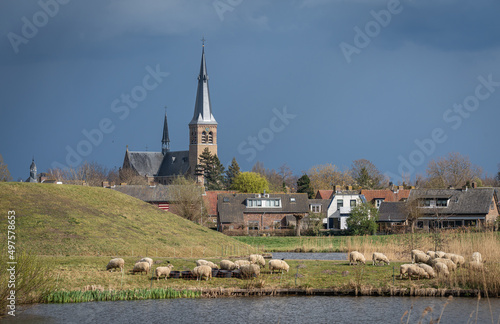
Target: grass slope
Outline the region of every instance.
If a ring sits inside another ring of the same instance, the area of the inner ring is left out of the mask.
[[[23,183],[0,183],[0,213],[4,216],[0,217],[0,236],[4,243],[7,230],[7,212],[14,209],[16,216],[16,233],[17,245],[34,250],[38,255],[66,255],[151,256],[175,256],[198,257],[215,254],[223,249],[240,249],[251,252],[247,245],[224,235],[196,224],[172,213],[168,213],[142,201],[110,189],[79,186]]]

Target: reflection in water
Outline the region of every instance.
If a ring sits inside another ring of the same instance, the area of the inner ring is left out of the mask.
[[[313,296],[311,297],[249,297],[206,299],[183,299],[105,302],[70,304],[50,304],[36,305],[18,314],[15,319],[8,318],[5,323],[128,323],[132,322],[143,323],[301,323],[399,323],[406,310],[410,313],[410,323],[427,323],[438,318],[447,298],[413,297],[333,297]],[[467,323],[470,318],[475,324],[477,299],[465,298],[453,298],[445,309],[441,323]],[[479,300],[477,323],[500,321],[500,299],[490,299],[493,318],[490,314],[490,307],[486,298]],[[428,306],[432,310],[421,319],[421,315]]]

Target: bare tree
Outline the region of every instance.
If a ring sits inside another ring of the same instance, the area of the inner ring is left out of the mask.
[[[349,171],[340,171],[335,165],[329,164],[323,165],[317,165],[312,167],[307,173],[311,181],[311,187],[316,191],[322,189],[332,189],[336,185],[352,185],[354,181],[351,176]]]
[[[0,153],[0,182],[2,182],[11,181],[12,179],[10,172],[8,169],[8,168],[7,164],[4,163],[2,155]]]
[[[179,176],[174,178],[170,186],[172,201],[171,212],[189,220],[203,224],[203,217],[206,212],[204,212],[205,208],[203,200],[203,187],[197,185],[195,181],[186,179],[185,177]]]
[[[123,168],[119,169],[119,182],[124,183],[126,183],[130,185],[147,185],[148,183],[146,177],[140,175],[134,170],[130,168]]]
[[[427,187],[436,188],[446,188],[450,186],[458,188],[463,186],[477,179],[481,178],[482,173],[482,169],[478,166],[472,164],[467,156],[464,156],[456,152],[449,153],[447,157],[441,157],[431,161],[429,163],[426,170],[428,177]]]

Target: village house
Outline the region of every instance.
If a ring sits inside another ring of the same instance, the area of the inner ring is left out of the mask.
[[[351,188],[347,188],[351,190],[340,190],[340,188],[336,188],[331,199],[327,212],[327,217],[323,221],[326,229],[341,230],[347,230],[347,219],[350,217],[352,208],[358,205],[366,202],[366,198],[363,196],[359,190],[352,190]]]
[[[393,189],[369,190],[365,189],[361,190],[361,194],[365,197],[367,202],[371,202],[378,210],[380,207],[382,202],[393,202],[406,201],[408,198],[410,193],[410,189],[403,189],[403,186],[393,186]]]

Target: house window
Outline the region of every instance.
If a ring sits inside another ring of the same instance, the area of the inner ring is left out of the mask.
[[[337,210],[338,210],[343,207],[343,199],[338,199],[337,202]]]
[[[229,197],[223,197],[223,202],[225,203],[229,202]]]
[[[379,208],[381,204],[384,200],[385,199],[376,199],[375,202],[376,208]]]
[[[448,199],[444,198],[438,198],[436,202],[436,206],[439,207],[447,207],[448,203]]]
[[[321,211],[321,205],[310,205],[310,211],[314,213],[320,213]]]
[[[273,221],[273,228],[276,229],[280,229],[281,227],[281,221],[277,220]]]
[[[350,200],[350,207],[355,207],[356,205],[356,200]]]
[[[256,198],[258,199],[247,199],[247,200],[246,204],[247,208],[253,207],[251,208],[280,208],[281,206],[281,200],[279,199],[260,199]]]
[[[291,197],[290,200],[290,202],[296,202],[296,198],[295,197]]]
[[[249,230],[258,230],[259,228],[259,221],[248,221],[248,226]]]

